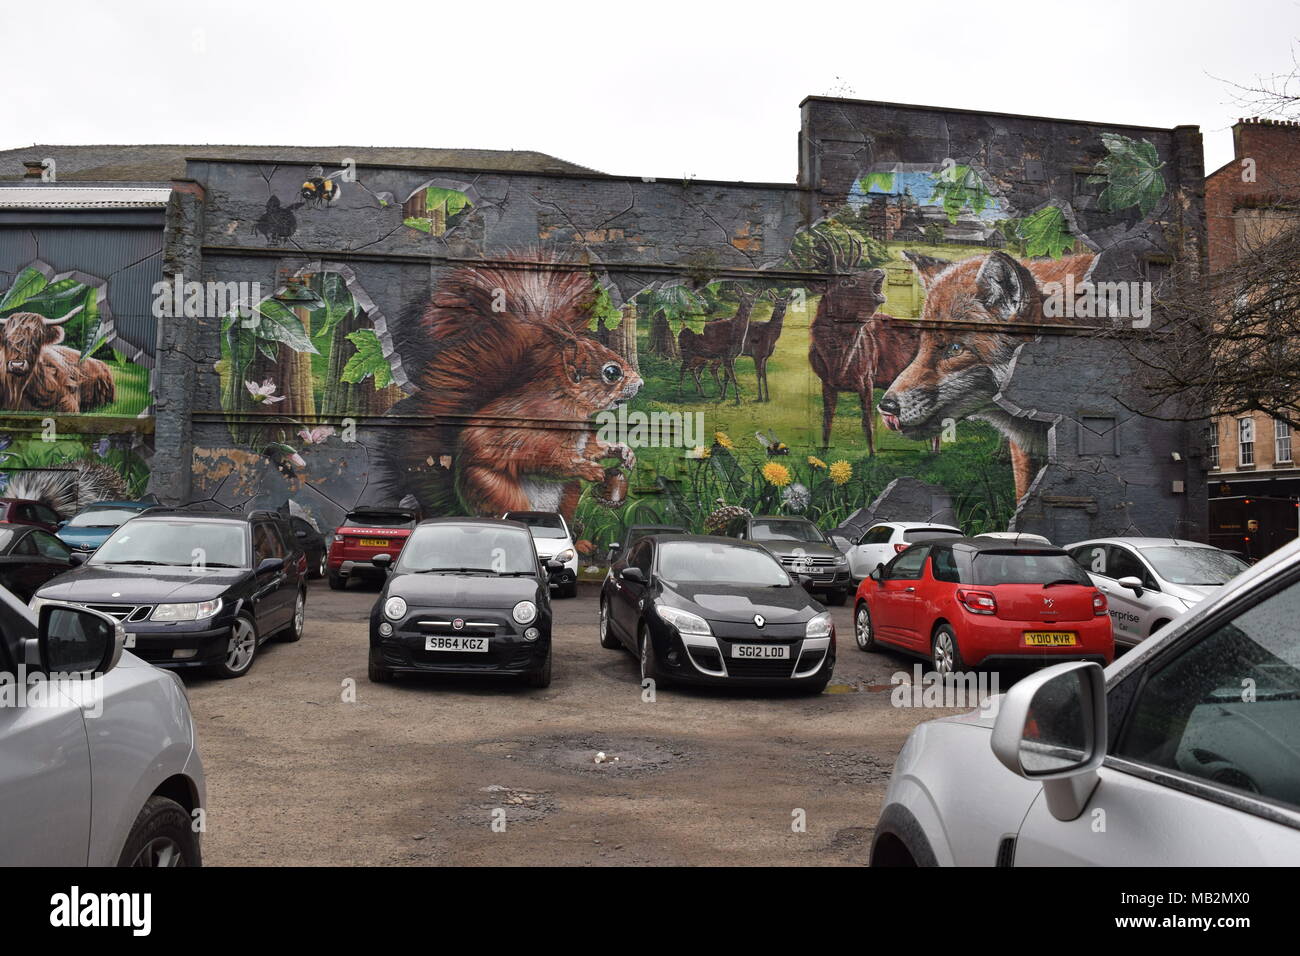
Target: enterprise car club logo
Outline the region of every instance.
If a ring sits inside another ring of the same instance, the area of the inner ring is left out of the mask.
[[[753,619],[756,626],[760,628],[764,627],[765,623],[765,618],[760,614],[756,614]]]

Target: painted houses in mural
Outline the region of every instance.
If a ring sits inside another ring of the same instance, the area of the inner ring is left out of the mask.
[[[967,530],[1041,530],[1060,540],[1127,531],[1197,537],[1203,530],[1199,439],[1182,426],[1124,412],[1132,382],[1118,335],[1142,335],[1157,286],[1181,263],[1203,256],[1199,134],[1192,128],[1146,129],[814,98],[804,101],[799,181],[788,185],[614,177],[544,158],[480,154],[472,168],[349,154],[192,158],[174,258],[206,281],[255,285],[263,294],[193,322],[175,342],[195,362],[190,377],[160,377],[158,397],[186,447],[159,449],[168,466],[152,485],[164,498],[289,506],[327,527],[356,504],[418,502],[426,514],[497,514],[510,509],[557,509],[573,520],[585,542],[613,541],[628,524],[671,523],[711,531],[743,512],[804,514],[830,528],[908,475],[941,488]]]

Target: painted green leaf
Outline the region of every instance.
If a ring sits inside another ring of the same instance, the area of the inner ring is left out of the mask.
[[[1026,217],[1020,223],[1018,234],[1025,242],[1025,255],[1032,258],[1043,257],[1059,258],[1074,247],[1074,237],[1070,235],[1062,209],[1050,204]]]
[[[1165,192],[1164,179],[1160,172],[1164,164],[1160,162],[1156,147],[1147,140],[1135,140],[1116,133],[1106,133],[1100,137],[1109,154],[1097,164],[1095,174],[1089,178],[1089,182],[1105,182],[1106,185],[1098,199],[1099,208],[1105,211],[1120,211],[1137,205],[1141,216],[1148,216]]]
[[[874,172],[866,175],[859,180],[859,184],[863,193],[870,193],[875,189],[882,193],[894,193],[894,174],[889,172]]]
[[[356,384],[373,377],[376,390],[382,389],[392,384],[393,380],[391,369],[387,360],[383,354],[382,345],[376,333],[370,329],[363,329],[348,334],[346,338],[357,348],[357,353],[348,360],[341,374],[341,380],[348,383]]]
[[[274,299],[269,299],[257,304],[257,321],[251,326],[257,338],[282,343],[297,352],[307,352],[313,354],[319,353],[308,337],[302,322],[292,310],[282,303]]]
[[[20,273],[0,301],[0,311],[6,311],[16,309],[26,301],[44,289],[47,284],[47,279],[40,271],[29,266]]]
[[[621,324],[623,317],[621,310],[615,307],[607,289],[596,281],[595,286],[596,291],[593,303],[589,325],[590,331],[598,331],[602,324],[607,331],[617,329]]]

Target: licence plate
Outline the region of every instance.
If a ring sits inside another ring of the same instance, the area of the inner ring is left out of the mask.
[[[389,543],[387,539],[365,538],[360,538],[359,545],[367,547],[387,547]]]
[[[1026,632],[1024,638],[1026,646],[1074,646],[1077,642],[1077,636],[1075,632]]]
[[[124,638],[123,647],[126,649],[133,649],[136,645],[136,635],[127,631]]]
[[[731,656],[735,658],[756,659],[789,659],[791,649],[785,645],[775,645],[733,644]]]
[[[425,638],[425,651],[461,652],[487,652],[489,648],[489,637],[461,637],[430,635]]]

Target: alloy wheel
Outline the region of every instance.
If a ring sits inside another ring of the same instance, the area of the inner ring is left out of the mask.
[[[175,841],[168,837],[160,836],[151,840],[143,846],[132,862],[131,867],[152,867],[164,868],[181,867],[185,865],[185,860],[183,850]]]
[[[855,618],[855,639],[859,649],[865,650],[870,646],[872,639],[872,633],[870,613],[866,605],[862,604],[858,609]]]
[[[933,662],[936,672],[943,674],[952,674],[955,670],[955,664],[956,650],[953,643],[952,635],[946,631],[941,631],[935,638],[933,658]]]
[[[255,652],[256,644],[256,635],[251,623],[242,617],[237,619],[232,631],[228,655],[225,662],[228,669],[233,672],[242,672],[250,666]]]

